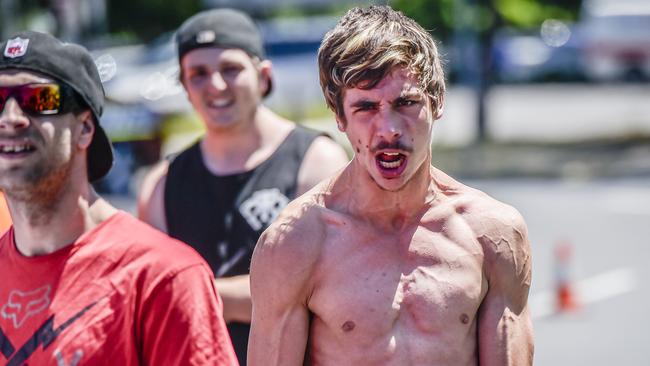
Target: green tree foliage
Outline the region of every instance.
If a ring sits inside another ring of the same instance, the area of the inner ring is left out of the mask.
[[[107,1],[108,11],[108,28],[111,33],[121,33],[134,34],[139,38],[146,41],[150,40],[165,32],[172,31],[176,29],[184,20],[201,10],[201,0],[185,0],[179,1],[157,0],[112,0]]]
[[[564,7],[559,4],[548,4],[548,2],[543,3],[536,0],[494,0],[494,5],[496,10],[506,25],[512,26],[518,28],[530,28],[538,26],[545,20],[551,18],[565,20],[574,20],[577,14],[577,6],[572,13],[570,8]]]
[[[438,38],[441,39],[447,39],[451,34],[454,24],[454,0],[394,0],[389,3],[395,9],[401,10],[404,14],[412,18]]]
[[[467,28],[482,31],[486,30],[493,26],[506,26],[521,29],[528,29],[538,26],[545,20],[551,18],[571,21],[576,19],[579,10],[580,0],[453,0],[392,0],[390,4],[418,22],[440,39],[445,40],[452,34],[455,28]]]

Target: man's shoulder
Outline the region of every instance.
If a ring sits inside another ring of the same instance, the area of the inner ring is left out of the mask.
[[[454,212],[462,216],[467,223],[480,235],[483,231],[489,231],[502,229],[511,226],[519,226],[524,224],[523,218],[517,209],[510,205],[500,201],[492,197],[487,193],[475,188],[468,186],[443,174],[444,179],[437,179],[438,189],[439,193],[444,197],[444,202],[450,205]]]
[[[485,220],[496,220],[495,224],[517,224],[523,220],[518,210],[514,207],[506,203],[496,199],[484,192],[477,189],[467,187],[461,200],[458,201],[459,206],[456,212],[467,213],[466,217],[470,220],[476,220],[483,224]]]
[[[141,184],[140,195],[151,195],[156,186],[164,182],[168,173],[169,165],[170,165],[169,160],[163,159],[148,169],[142,180]]]
[[[269,227],[264,231],[255,247],[251,263],[251,290],[254,294],[274,292],[274,296],[278,296],[288,299],[305,296],[313,284],[312,279],[320,258],[325,237],[325,229],[326,225],[322,219],[324,209],[311,193],[307,193],[290,203]]]
[[[457,195],[451,202],[454,210],[465,222],[482,248],[486,266],[485,270],[493,279],[502,278],[516,278],[529,276],[530,263],[530,247],[527,227],[523,217],[517,209],[510,205],[500,201],[479,190],[462,185],[462,188],[457,188]]]
[[[349,158],[345,150],[336,142],[328,136],[321,133],[313,138],[305,152],[300,168],[298,178],[298,188],[299,192],[303,192],[325,179],[332,176],[349,162]]]
[[[188,161],[196,160],[201,161],[202,154],[200,146],[203,139],[199,139],[193,143],[182,150],[171,153],[165,156],[162,161],[166,162],[168,166],[172,166],[175,167]]]
[[[188,245],[170,237],[166,234],[124,212],[118,212],[108,225],[100,229],[93,239],[95,245],[102,248],[102,255],[113,261],[125,264],[134,263],[141,263],[148,268],[153,268],[158,271],[167,272],[181,271],[185,268],[197,265],[203,265],[204,261],[196,251]]]
[[[325,239],[328,222],[328,213],[321,202],[317,191],[312,190],[289,203],[267,229],[262,234],[255,249],[255,256],[281,258],[288,263],[292,261],[310,262],[318,256]]]
[[[165,216],[164,201],[164,192],[169,165],[168,160],[162,160],[153,167],[147,172],[142,180],[138,194],[137,201],[137,207],[138,217],[161,230],[167,231]]]
[[[326,210],[319,201],[317,192],[311,191],[299,197],[292,201],[287,205],[264,233],[264,240],[270,242],[280,244],[291,243],[295,241],[301,241],[307,234],[311,238],[310,242],[315,243],[317,242],[315,235],[323,230],[325,223],[323,220],[323,216]]]

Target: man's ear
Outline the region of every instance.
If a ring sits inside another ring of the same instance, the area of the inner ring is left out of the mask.
[[[185,86],[184,78],[182,72],[179,71],[178,77],[176,81],[177,83],[185,89],[186,89],[186,84]]]
[[[336,115],[335,119],[336,119],[337,126],[339,130],[339,131],[344,132],[346,131],[347,124],[345,118],[346,117],[342,117],[337,114],[334,115]]]
[[[93,121],[94,117],[90,110],[87,110],[80,113],[77,117],[81,124],[81,129],[77,143],[78,147],[82,149],[87,149],[91,143],[95,132],[95,125]]]
[[[433,100],[435,108],[432,112],[433,117],[434,121],[439,119],[443,116],[444,108],[444,94],[440,93],[442,94],[439,95]]]
[[[259,74],[260,78],[259,89],[261,95],[264,96],[270,91],[272,76],[272,62],[269,60],[261,60],[258,65]]]

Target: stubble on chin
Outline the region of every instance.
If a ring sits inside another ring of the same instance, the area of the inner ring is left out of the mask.
[[[47,211],[53,208],[56,204],[60,195],[68,184],[72,169],[72,160],[61,163],[59,159],[54,159],[59,162],[40,162],[35,164],[22,173],[22,177],[15,177],[20,172],[14,172],[14,177],[10,178],[4,179],[0,187],[8,197],[16,201],[28,203],[32,206],[37,207],[41,210]]]

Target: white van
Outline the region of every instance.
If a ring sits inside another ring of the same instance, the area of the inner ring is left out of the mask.
[[[582,62],[585,74],[590,79],[596,81],[650,81],[650,0],[583,0],[581,15],[580,35],[583,43],[582,52]]]

